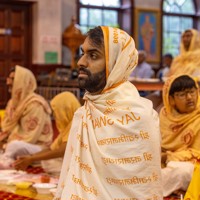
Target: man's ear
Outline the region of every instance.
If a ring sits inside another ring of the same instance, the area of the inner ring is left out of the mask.
[[[169,102],[170,106],[175,107],[176,104],[175,103],[174,97],[170,95],[169,98]]]

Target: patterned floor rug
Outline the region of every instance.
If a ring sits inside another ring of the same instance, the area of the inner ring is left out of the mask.
[[[34,200],[34,199],[27,197],[26,197],[19,195],[8,192],[2,191],[0,191],[0,200]]]

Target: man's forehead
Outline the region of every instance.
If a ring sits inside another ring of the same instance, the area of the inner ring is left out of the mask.
[[[197,89],[193,86],[194,87],[185,88],[179,91],[175,92],[175,93],[189,91]]]
[[[90,51],[96,52],[94,51],[99,52],[105,51],[104,50],[103,46],[99,46],[95,45],[93,41],[88,37],[87,37],[81,47],[81,50],[85,52]]]
[[[10,77],[14,77],[15,73],[14,71],[10,73],[9,76]]]
[[[190,31],[186,31],[184,34],[184,36],[188,35],[186,36],[191,35],[192,35],[192,32]]]

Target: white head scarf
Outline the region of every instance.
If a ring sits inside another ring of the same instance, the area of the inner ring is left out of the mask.
[[[125,32],[125,31],[115,28],[106,27],[102,27],[104,38],[105,44],[104,42],[105,47],[106,67],[106,71],[107,83],[105,87],[105,89],[115,86],[115,85],[128,80],[128,78],[135,67],[136,67],[138,59],[138,53],[135,47],[135,43],[132,37]]]

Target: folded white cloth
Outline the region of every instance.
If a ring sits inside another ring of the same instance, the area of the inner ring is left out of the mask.
[[[190,163],[191,162],[186,162],[170,161],[165,168],[162,169],[163,189],[163,195],[164,197],[168,196],[177,190],[181,190],[186,191],[188,187],[191,180],[194,168],[194,164]]]

